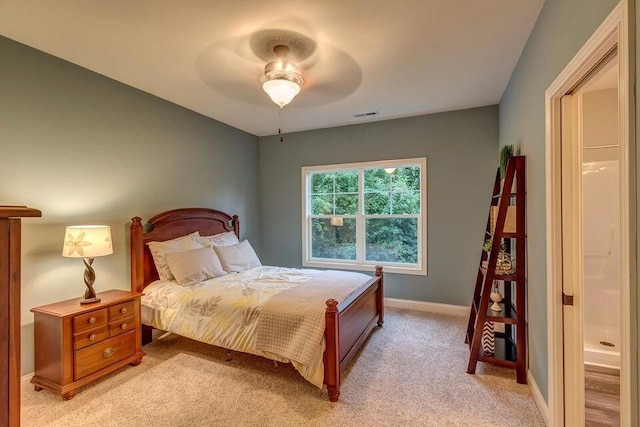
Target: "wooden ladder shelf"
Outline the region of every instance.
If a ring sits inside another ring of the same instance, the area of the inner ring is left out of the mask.
[[[465,342],[470,345],[470,355],[467,373],[475,374],[478,361],[515,369],[517,382],[523,384],[527,384],[526,361],[526,264],[526,208],[525,204],[526,192],[525,156],[514,156],[509,159],[503,185],[501,185],[500,170],[497,171],[487,223],[485,240],[493,239],[489,252],[483,249],[478,270]],[[494,281],[502,282],[502,300],[499,311],[492,310],[490,295]],[[495,350],[494,354],[485,354],[482,343],[485,326],[490,330],[494,330]],[[515,268],[508,272],[498,267],[499,256],[504,258],[504,253],[508,254],[515,263]],[[504,332],[491,328],[497,324],[504,324]],[[513,217],[515,211],[515,222]]]

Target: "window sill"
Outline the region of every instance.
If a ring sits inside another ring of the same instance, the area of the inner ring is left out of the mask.
[[[315,261],[307,261],[303,261],[303,267],[342,270],[365,271],[371,272],[375,271],[375,265],[354,264],[346,262]],[[378,265],[382,265],[384,273],[427,276],[427,272],[426,269],[412,268],[406,268],[395,266],[386,265],[382,263],[377,264]]]

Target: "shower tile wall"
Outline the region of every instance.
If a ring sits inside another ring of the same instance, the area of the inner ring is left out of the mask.
[[[585,316],[584,321],[585,363],[620,368],[620,272],[619,183],[617,113],[617,89],[608,89],[585,93],[583,97],[583,189],[584,309]]]

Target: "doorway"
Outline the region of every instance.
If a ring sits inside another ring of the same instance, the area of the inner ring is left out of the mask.
[[[620,178],[618,90],[619,60],[616,47],[580,81],[578,85],[561,99],[562,212],[561,220],[564,236],[562,252],[564,259],[571,260],[564,266],[563,295],[567,296],[563,303],[565,404],[565,424],[592,426],[620,426],[620,315],[622,302],[620,296]]]
[[[634,129],[631,105],[627,24],[628,8],[626,1],[622,1],[567,66],[546,92],[547,270],[549,358],[549,410],[550,426],[612,425],[632,426],[637,424],[637,373],[635,369],[636,327],[635,280],[635,200],[635,159],[631,156]]]

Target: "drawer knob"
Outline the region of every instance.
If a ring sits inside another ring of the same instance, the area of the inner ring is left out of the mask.
[[[120,314],[121,312],[123,314],[127,312],[127,308],[125,307],[123,307],[120,309]]]
[[[115,350],[111,347],[107,347],[109,348],[105,349],[102,355],[105,358],[107,358],[113,355],[114,351]]]
[[[96,339],[96,335],[95,334],[91,334],[88,339],[91,341],[94,341]]]
[[[123,330],[127,328],[127,323],[122,323],[121,325],[121,329],[123,329]]]
[[[96,317],[93,316],[89,318],[88,321],[90,324],[94,324],[96,321],[97,320]]]

